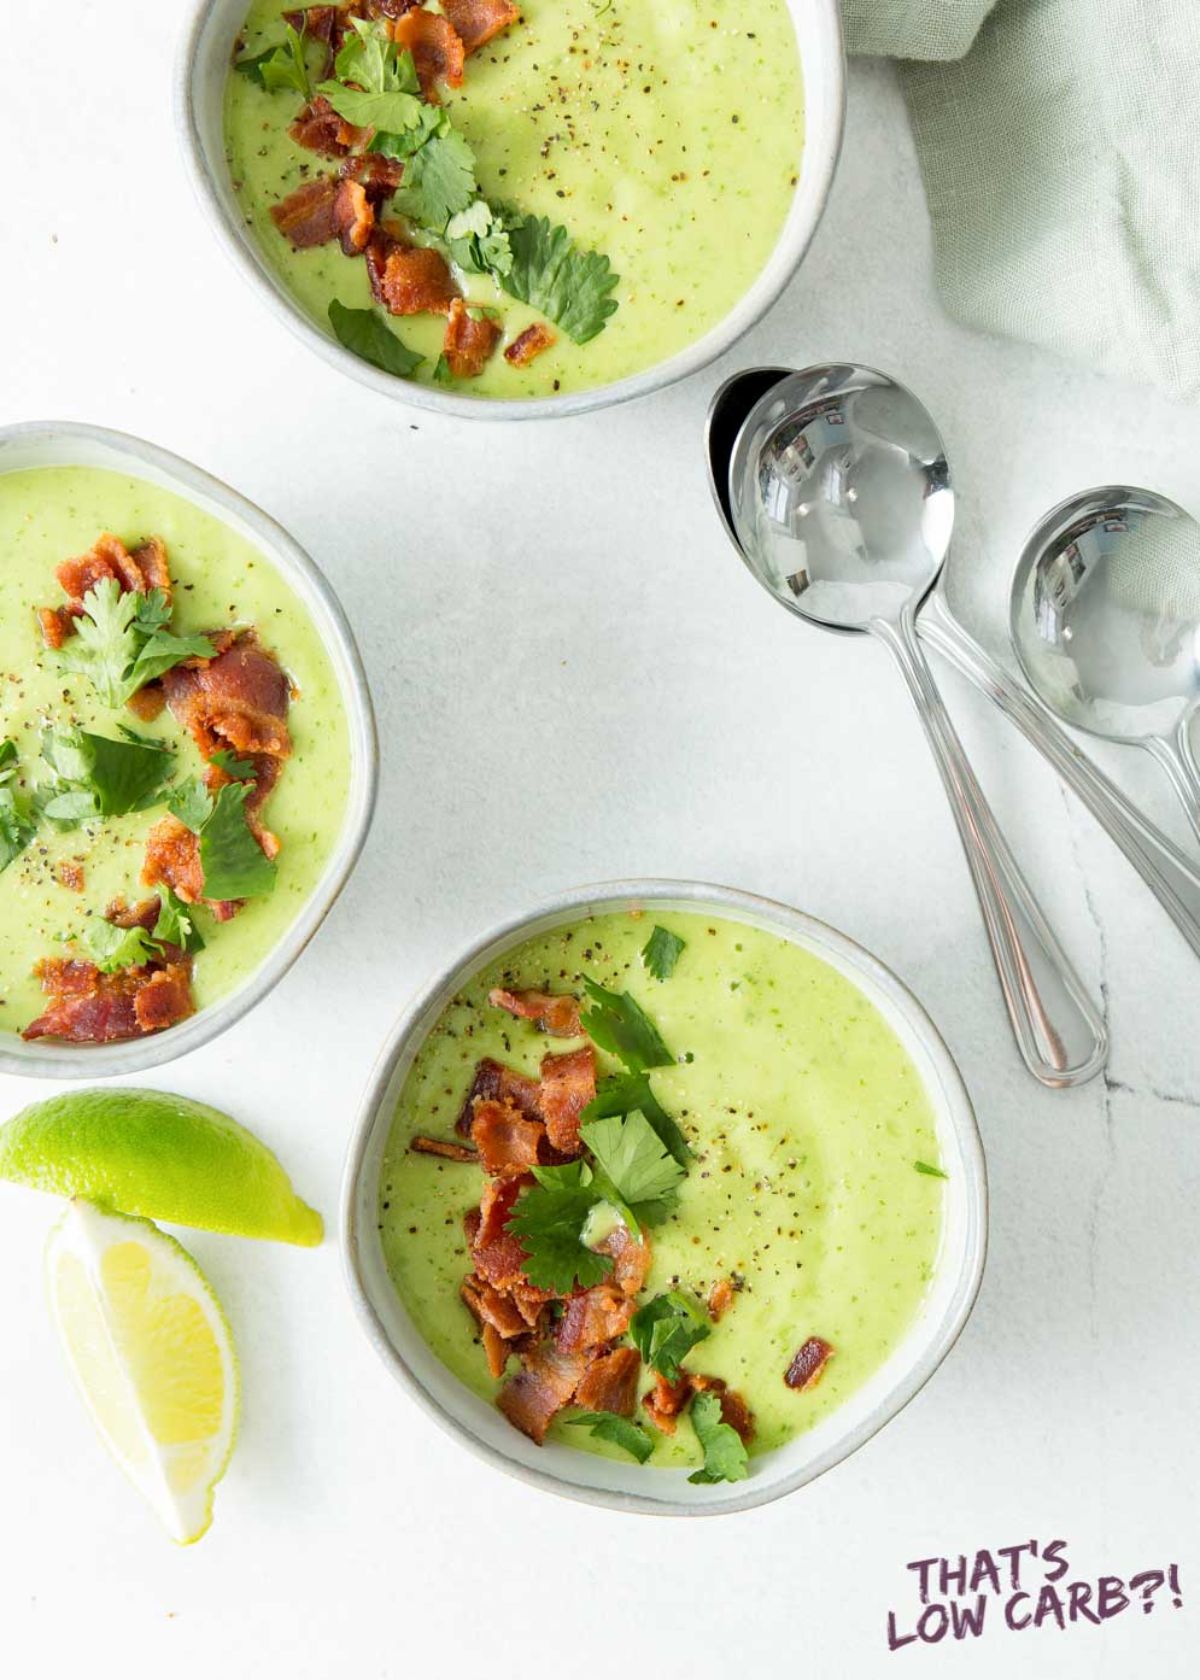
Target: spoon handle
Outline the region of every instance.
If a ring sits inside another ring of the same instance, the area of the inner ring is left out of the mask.
[[[1189,732],[1189,718],[1185,715],[1177,728],[1173,741],[1151,736],[1144,743],[1165,771],[1198,840],[1200,840],[1200,777],[1190,745]]]
[[[1045,919],[997,825],[950,720],[918,641],[913,613],[907,610],[897,622],[875,620],[869,628],[889,647],[906,680],[932,748],[958,828],[983,916],[999,980],[1018,1046],[1031,1073],[1045,1085],[1058,1088],[1080,1084],[1096,1075],[1106,1062],[1108,1045],[1106,1027]]]
[[[916,624],[922,638],[935,648],[1003,712],[1038,749],[1122,851],[1158,899],[1195,952],[1200,956],[1200,872],[1159,828],[1140,813],[1118,787],[1083,753],[1041,701],[1018,684],[963,630],[936,592],[922,609]]]

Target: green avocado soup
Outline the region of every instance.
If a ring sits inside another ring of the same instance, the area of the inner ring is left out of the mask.
[[[210,631],[231,625],[253,625],[288,677],[294,691],[288,719],[294,750],[264,808],[264,822],[281,840],[274,891],[248,901],[233,919],[220,925],[203,906],[193,912],[206,947],[195,955],[192,990],[198,1012],[228,993],[251,975],[283,937],[323,874],[344,822],[350,765],[347,725],[335,673],[305,607],[262,553],[220,520],[166,489],[115,471],[72,466],[0,474],[0,737],[16,742],[19,788],[32,793],[47,770],[40,757],[44,730],[76,727],[117,739],[123,724],[174,748],[174,783],[203,772],[201,753],[167,710],[147,724],[127,710],[105,707],[87,677],[63,672],[38,631],[37,608],[64,601],[54,573],[59,562],[88,551],[102,532],[111,531],[130,544],[154,534],[165,540],[175,591],[174,628],[181,633]],[[94,819],[63,833],[43,822],[29,847],[0,874],[0,1030],[20,1031],[47,1003],[32,969],[37,959],[68,954],[64,936],[77,936],[118,896],[134,904],[151,892],[139,881],[147,833],[165,814],[164,803],[142,812]],[[63,863],[83,868],[83,891],[60,884],[56,874]]]
[[[944,1186],[936,1171],[939,1160],[933,1111],[915,1067],[875,1007],[837,969],[783,938],[736,922],[690,913],[604,914],[532,939],[482,970],[447,1006],[420,1049],[402,1091],[382,1166],[378,1221],[387,1269],[415,1327],[454,1376],[479,1397],[494,1398],[501,1385],[488,1372],[476,1324],[458,1295],[470,1267],[462,1215],[479,1201],[484,1177],[478,1167],[412,1151],[413,1136],[450,1137],[478,1061],[486,1055],[535,1077],[543,1054],[584,1042],[553,1039],[487,1004],[492,986],[579,992],[583,976],[633,996],[660,1031],[676,1061],[650,1074],[654,1097],[678,1121],[694,1154],[674,1215],[648,1233],[654,1259],[640,1302],[675,1288],[703,1301],[719,1280],[736,1279],[734,1302],[683,1362],[686,1369],[725,1379],[756,1415],[751,1456],[777,1448],[829,1415],[862,1386],[902,1342],[931,1284],[941,1241]],[[695,1468],[702,1458],[689,1419],[682,1417],[673,1436],[651,1430],[651,1466]],[[835,1349],[818,1384],[797,1393],[783,1376],[799,1347],[816,1335]],[[656,982],[639,956],[655,924],[687,941],[673,975]],[[567,1410],[552,1425],[548,1439],[630,1463],[623,1451],[570,1424]],[[648,1422],[640,1402],[653,1374],[642,1368],[636,1419]],[[620,1070],[613,1057],[597,1052],[600,1075]]]
[[[594,388],[636,374],[680,352],[716,326],[747,292],[768,261],[782,230],[798,178],[803,141],[803,93],[797,38],[784,0],[640,0],[523,0],[521,20],[466,59],[463,87],[439,89],[444,107],[475,153],[479,188],[486,199],[563,226],[579,248],[604,254],[620,278],[613,294],[619,307],[596,337],[580,345],[556,327],[556,344],[523,369],[506,362],[502,350],[542,314],[504,292],[491,276],[454,271],[468,304],[498,311],[504,334],[482,373],[449,387],[487,398],[533,398]],[[286,132],[303,102],[295,90],[268,91],[243,74],[230,72],[225,99],[225,140],[230,174],[246,222],[281,287],[328,334],[331,299],[358,310],[373,308],[365,262],[332,243],[296,252],[273,225],[270,208],[304,183],[336,171],[338,163],[298,146]],[[445,319],[430,313],[393,319],[375,312],[423,361],[412,376],[423,385],[435,381]],[[253,0],[237,53],[249,58],[280,39],[280,0]],[[432,241],[409,229],[417,244]]]

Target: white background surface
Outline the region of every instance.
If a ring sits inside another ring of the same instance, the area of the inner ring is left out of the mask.
[[[384,759],[381,805],[365,859],[323,932],[273,998],[217,1044],[162,1071],[153,1081],[229,1107],[278,1148],[303,1194],[333,1212],[347,1132],[371,1061],[403,999],[451,950],[548,889],[593,878],[662,873],[723,881],[789,900],[845,929],[900,971],[939,1022],[974,1094],[991,1166],[991,1260],[975,1316],[942,1372],[906,1413],[850,1462],[795,1497],[747,1516],[683,1526],[592,1511],[513,1484],[464,1457],[397,1389],[351,1317],[333,1240],[314,1254],[197,1235],[187,1238],[229,1307],[245,1366],[244,1432],[208,1537],[192,1552],[174,1550],[101,1450],[70,1386],[41,1300],[41,1249],[54,1205],[15,1188],[0,1195],[0,1666],[16,1674],[339,1677],[620,1668],[667,1676],[782,1673],[1094,1677],[1194,1674],[1200,1595],[1196,1196],[1200,1188],[1200,1061],[1194,958],[1122,859],[996,715],[949,677],[946,689],[992,796],[1076,960],[1108,1002],[1114,1046],[1109,1079],[1070,1095],[1044,1094],[1023,1071],[1009,1038],[955,834],[915,721],[882,652],[793,623],[737,567],[708,505],[701,441],[707,395],[736,366],[850,356],[896,371],[940,417],[962,497],[953,589],[967,623],[1001,654],[1006,587],[1018,543],[1035,516],[1073,488],[1128,476],[1200,508],[1200,415],[1194,410],[954,327],[932,292],[927,222],[900,96],[884,67],[853,69],[846,151],[827,217],[801,274],[768,320],[719,367],[651,401],[585,420],[511,429],[440,423],[366,394],[308,355],[268,316],[208,239],[177,159],[167,100],[177,6],[69,0],[55,11],[56,50],[25,54],[4,99],[7,253],[0,285],[0,420],[78,417],[141,433],[222,476],[284,521],[332,577],[359,635],[379,710]],[[886,1611],[913,1612],[908,1559],[1064,1537],[1075,1578],[1181,1564],[1185,1605],[1087,1625],[886,1654]],[[1116,752],[1105,759],[1179,833],[1153,765]],[[3,1113],[53,1088],[0,1080]]]

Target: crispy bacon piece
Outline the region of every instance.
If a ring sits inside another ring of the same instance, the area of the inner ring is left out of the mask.
[[[813,1386],[819,1381],[827,1362],[834,1352],[833,1347],[821,1337],[809,1337],[796,1354],[785,1373],[784,1380],[788,1387],[801,1392]]]
[[[568,1157],[578,1155],[582,1147],[579,1130],[582,1112],[596,1096],[596,1065],[594,1048],[588,1043],[580,1049],[566,1054],[548,1054],[541,1061],[540,1104],[549,1141],[555,1150]]]
[[[84,891],[86,879],[83,865],[63,858],[56,865],[54,871],[55,878],[58,884],[71,891],[80,892]]]
[[[141,878],[146,886],[166,885],[185,903],[201,903],[211,910],[218,922],[228,921],[239,911],[244,900],[212,901],[204,896],[204,875],[200,858],[199,837],[172,815],[157,822],[148,833]]]
[[[437,83],[442,82],[456,88],[462,85],[465,54],[464,44],[447,17],[414,7],[390,23],[390,34],[398,47],[411,52],[423,97],[430,102],[437,103]]]
[[[463,1282],[460,1293],[465,1304],[481,1327],[490,1326],[506,1341],[528,1334],[527,1322],[514,1300],[477,1276],[469,1276]]]
[[[74,619],[79,615],[77,610],[67,607],[52,608],[44,607],[38,609],[38,617],[44,645],[53,650],[61,648],[68,637],[74,633]]]
[[[446,314],[458,293],[448,266],[436,250],[407,245],[390,234],[377,230],[367,243],[366,252],[368,275],[373,295],[392,315],[405,316],[427,312]]]
[[[493,1179],[486,1182],[478,1210],[479,1220],[473,1233],[468,1233],[470,1243],[473,1248],[486,1248],[505,1236],[508,1217],[523,1188],[533,1181],[529,1174],[521,1178]]]
[[[526,1119],[512,1103],[481,1098],[475,1100],[471,1134],[484,1171],[493,1176],[522,1176],[539,1161],[546,1134],[542,1123]]]
[[[555,1334],[559,1346],[568,1351],[588,1350],[613,1341],[626,1333],[635,1311],[633,1299],[606,1283],[572,1295],[567,1300]]]
[[[59,649],[75,629],[75,619],[83,613],[83,599],[101,581],[114,578],[122,593],[147,593],[153,589],[162,589],[169,605],[172,591],[165,544],[157,537],[147,538],[130,553],[120,539],[111,533],[102,533],[88,553],[61,562],[55,571],[56,578],[68,599],[66,607],[40,609],[38,614],[44,642],[51,649]]]
[[[131,907],[122,896],[112,900],[105,910],[104,919],[113,925],[122,929],[140,927],[149,933],[153,930],[161,910],[161,901],[156,895],[139,901]]]
[[[140,574],[144,591],[161,590],[169,606],[172,598],[172,581],[170,576],[167,549],[162,539],[155,535],[145,539],[133,549],[130,557]]]
[[[151,722],[160,715],[165,705],[165,694],[160,681],[153,681],[138,689],[127,701],[128,708],[143,722]]]
[[[306,183],[280,202],[271,207],[271,216],[281,234],[297,249],[307,249],[338,239],[345,255],[360,255],[366,248],[374,227],[374,209],[361,182],[347,176],[324,178]]]
[[[550,1424],[556,1414],[571,1401],[587,1367],[586,1355],[565,1352],[552,1341],[542,1341],[522,1355],[523,1370],[505,1384],[497,1398],[497,1405],[509,1421],[537,1444],[542,1444]]]
[[[527,1119],[541,1119],[539,1082],[490,1058],[483,1058],[477,1065],[472,1084],[455,1123],[455,1130],[462,1136],[470,1136],[474,1113],[474,1103],[477,1098],[509,1102],[520,1110]]]
[[[538,1029],[554,1037],[578,1037],[582,1032],[579,1000],[571,994],[554,994],[533,990],[513,991],[498,986],[489,993],[489,1003],[508,1012],[515,1017],[533,1021]]]
[[[443,343],[443,352],[451,372],[456,379],[474,378],[481,372],[493,353],[501,334],[501,328],[497,322],[486,316],[475,318],[462,298],[457,296],[450,305]]]
[[[741,1395],[729,1388],[722,1379],[701,1374],[685,1374],[694,1394],[709,1391],[716,1393],[719,1397],[722,1421],[732,1427],[746,1445],[750,1444],[755,1434],[754,1416]]]
[[[486,1323],[481,1326],[481,1340],[490,1375],[495,1379],[503,1377],[507,1368],[510,1352],[508,1343],[491,1324]]]
[[[394,193],[402,183],[405,168],[402,163],[381,153],[369,152],[346,158],[341,167],[340,175],[352,178],[361,184],[369,202],[376,208]]]
[[[526,1177],[488,1180],[479,1211],[479,1221],[472,1236],[468,1227],[468,1238],[476,1271],[486,1281],[501,1291],[533,1290],[524,1272],[526,1253],[518,1238],[507,1230],[507,1221],[521,1190],[531,1181]],[[537,1291],[538,1302],[550,1299],[550,1294]]]
[[[518,335],[505,349],[504,357],[512,366],[523,367],[528,365],[557,342],[557,335],[543,323],[533,323]]]
[[[475,52],[518,19],[520,14],[512,0],[442,0],[442,10],[463,42],[467,54]]]
[[[325,158],[334,159],[345,157],[352,149],[365,145],[372,131],[352,124],[338,114],[325,96],[318,94],[303,107],[288,129],[288,133],[295,143]]]
[[[598,1251],[610,1255],[615,1263],[608,1281],[630,1298],[635,1297],[644,1286],[652,1261],[652,1248],[647,1233],[643,1230],[639,1242],[622,1223],[598,1247]]]
[[[710,1290],[707,1299],[707,1311],[712,1322],[717,1323],[733,1303],[737,1291],[731,1279],[725,1278],[717,1281]]]
[[[631,1347],[620,1347],[597,1359],[590,1365],[575,1392],[574,1404],[591,1411],[607,1412],[627,1417],[632,1416],[636,1405],[638,1381],[641,1363],[637,1350]]]
[[[176,720],[192,734],[204,758],[211,758],[216,751],[230,747],[239,755],[263,754],[285,759],[292,749],[286,723],[289,700],[288,680],[272,656],[262,648],[250,631],[214,658],[176,666],[164,674],[162,680],[168,703]]]
[[[22,1037],[32,1041],[46,1036],[74,1043],[110,1043],[139,1037],[164,1029],[189,1016],[194,1009],[190,983],[191,960],[164,965],[150,964],[103,973],[91,963],[74,959],[42,959],[34,969],[51,1001],[46,1011],[23,1030]]]
[[[686,1374],[681,1374],[680,1382],[672,1384],[660,1373],[655,1373],[655,1386],[643,1398],[643,1405],[653,1425],[664,1434],[674,1435],[676,1426],[676,1420],[687,1404],[692,1392],[690,1382]]]
[[[478,1156],[475,1150],[455,1142],[416,1135],[410,1142],[410,1151],[461,1163],[478,1162]]]

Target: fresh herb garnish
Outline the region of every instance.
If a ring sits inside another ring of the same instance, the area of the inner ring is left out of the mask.
[[[357,127],[368,127],[387,132],[398,132],[419,127],[422,121],[423,102],[416,95],[403,91],[373,91],[348,87],[337,81],[325,81],[319,85],[318,92],[324,96],[335,111],[348,122]]]
[[[922,1161],[914,1161],[914,1167],[918,1173],[943,1179],[948,1179],[949,1175],[945,1171],[938,1167]]]
[[[749,1473],[748,1455],[745,1445],[736,1431],[722,1420],[720,1398],[710,1390],[697,1394],[691,1403],[690,1414],[693,1427],[704,1454],[703,1468],[692,1473],[687,1480],[694,1484],[708,1484],[726,1481],[731,1482],[745,1479]]]
[[[692,1153],[678,1124],[661,1106],[651,1089],[648,1074],[615,1074],[600,1081],[597,1096],[582,1111],[581,1122],[585,1123],[615,1115],[626,1115],[636,1110],[643,1114],[668,1153],[686,1170]]]
[[[614,1413],[598,1412],[582,1412],[565,1420],[568,1424],[589,1427],[592,1435],[621,1447],[640,1463],[645,1463],[653,1452],[653,1443],[646,1429],[632,1420]]]
[[[169,886],[159,890],[160,909],[152,933],[152,938],[159,943],[174,945],[189,953],[194,953],[204,949],[205,942],[195,923],[192,907],[183,903]]]
[[[172,771],[175,760],[169,748],[126,732],[125,740],[116,740],[77,729],[49,732],[43,741],[43,756],[55,775],[55,781],[39,793],[40,812],[57,827],[70,828],[93,817],[122,815],[147,809],[162,799],[164,786]]]
[[[600,1196],[589,1167],[582,1161],[558,1167],[533,1167],[536,1184],[522,1195],[507,1223],[507,1229],[519,1238],[528,1257],[524,1269],[531,1283],[561,1295],[570,1294],[576,1287],[587,1288],[601,1281],[612,1268],[612,1259],[585,1246],[581,1239],[584,1226]]]
[[[619,306],[611,294],[620,279],[604,254],[580,250],[563,227],[551,225],[547,218],[528,217],[508,232],[513,262],[502,283],[506,292],[538,309],[563,329],[577,344],[584,344],[596,336]]]
[[[584,1029],[599,1047],[618,1057],[632,1073],[642,1073],[651,1068],[670,1064],[673,1059],[656,1027],[628,993],[614,993],[585,976],[584,987],[592,1007],[582,1017]]]
[[[123,591],[115,578],[104,578],[83,596],[84,613],[74,620],[75,631],[56,653],[62,670],[88,677],[104,705],[119,708],[141,687],[189,657],[212,657],[211,640],[199,635],[177,636],[166,628],[171,612],[161,589],[148,592]]]
[[[444,353],[439,355],[433,371],[433,378],[438,384],[451,385],[455,383],[455,377],[450,367],[448,359]]]
[[[293,88],[307,101],[311,96],[311,86],[305,58],[305,44],[303,31],[297,31],[292,24],[285,24],[285,38],[283,42],[269,47],[259,54],[234,60],[234,68],[270,92]]]
[[[402,184],[392,200],[401,214],[437,233],[443,232],[451,218],[473,204],[477,195],[474,153],[462,135],[456,130],[445,112],[438,110],[436,125],[407,161]]]
[[[652,977],[663,982],[671,977],[687,942],[674,933],[657,924],[641,953],[643,964]]]
[[[691,1349],[710,1335],[711,1327],[705,1314],[698,1304],[678,1290],[654,1297],[637,1311],[630,1325],[630,1335],[644,1362],[672,1383],[679,1382],[681,1362]]]
[[[469,272],[490,273],[502,284],[505,276],[510,272],[513,258],[509,234],[511,228],[519,224],[521,218],[513,212],[493,207],[485,199],[477,198],[473,203],[453,216],[445,228],[444,240],[451,259],[462,269]]]
[[[409,377],[424,359],[408,348],[375,311],[368,309],[351,309],[335,299],[330,302],[328,313],[335,335],[344,346],[365,360],[398,377]]]
[[[203,874],[205,899],[222,901],[269,895],[276,883],[276,865],[264,853],[249,825],[244,808],[252,786],[243,780],[222,786],[213,797],[198,780],[193,779],[174,789],[168,807],[176,818],[200,837],[199,856]]]
[[[0,872],[21,855],[36,835],[37,827],[27,800],[20,796],[12,781],[17,769],[17,747],[11,739],[0,740]]]
[[[97,918],[89,922],[78,942],[100,972],[111,973],[125,967],[142,966],[164,956],[164,945],[173,945],[187,952],[202,950],[205,943],[195,926],[189,910],[168,887],[159,898],[159,912],[152,931],[139,924],[126,927],[106,919]]]
[[[221,749],[211,755],[209,762],[234,779],[240,781],[255,780],[257,776],[257,769],[253,759],[239,758],[232,750]]]
[[[384,21],[350,18],[353,33],[347,34],[335,60],[335,74],[339,82],[356,84],[364,90],[372,92],[404,92],[419,95],[420,86],[411,51],[401,51],[391,39]]]
[[[612,1189],[619,1205],[633,1215],[632,1233],[637,1237],[639,1224],[656,1225],[676,1209],[678,1187],[687,1172],[666,1150],[656,1131],[642,1113],[636,1110],[622,1118],[611,1116],[581,1126],[580,1135],[597,1163],[596,1179],[604,1190]]]

